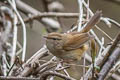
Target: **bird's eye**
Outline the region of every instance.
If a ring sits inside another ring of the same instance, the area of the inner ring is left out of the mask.
[[[53,38],[53,40],[57,40],[57,38]]]
[[[62,39],[56,38],[51,38],[54,40],[60,40]]]

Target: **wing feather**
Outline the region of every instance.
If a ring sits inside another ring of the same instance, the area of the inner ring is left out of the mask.
[[[92,36],[87,33],[82,33],[80,34],[73,35],[72,38],[71,36],[69,40],[65,40],[68,41],[64,44],[63,49],[66,50],[73,50],[79,48],[85,43],[90,40],[91,37]]]

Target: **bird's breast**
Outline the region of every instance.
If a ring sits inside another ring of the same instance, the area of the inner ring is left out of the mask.
[[[69,59],[76,60],[80,60],[82,56],[88,48],[88,45],[83,45],[82,47],[74,50],[68,51],[67,50],[64,54],[64,56],[62,56],[62,59]]]

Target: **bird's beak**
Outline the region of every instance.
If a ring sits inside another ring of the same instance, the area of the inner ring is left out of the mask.
[[[46,35],[42,36],[45,38],[50,38]]]

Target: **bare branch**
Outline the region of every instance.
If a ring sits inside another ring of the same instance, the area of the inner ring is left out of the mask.
[[[101,68],[102,68],[99,74],[99,76],[98,80],[104,80],[104,78],[105,78],[107,74],[113,66],[115,61],[117,60],[120,55],[120,48],[115,49],[117,45],[120,40],[120,32],[115,40],[107,53],[108,53],[102,61],[104,62],[101,64]]]
[[[23,71],[20,67],[17,71],[16,74],[12,74],[15,76],[17,76],[24,77],[30,75],[33,70],[34,72],[34,66],[33,65],[38,61],[40,60],[38,59],[42,59],[41,58],[46,56],[47,55],[49,54],[47,53],[48,51],[45,46],[42,48],[37,52],[25,63],[23,65],[24,70]]]
[[[0,76],[0,80],[41,80],[38,78],[34,78],[22,77],[12,77]]]
[[[48,71],[50,72],[46,72],[41,75],[40,80],[47,80],[48,76],[52,75],[50,76],[56,76],[62,78],[66,80],[75,80],[75,79],[62,74],[56,72]]]
[[[118,48],[114,50],[112,54],[109,58],[108,60],[104,65],[99,74],[99,78],[96,80],[104,80],[104,79],[110,70],[114,65],[114,64],[120,55],[120,48]]]
[[[112,45],[106,55],[102,61],[103,63],[100,64],[101,69],[107,60],[108,60],[109,56],[111,56],[112,53],[118,44],[120,40],[120,33],[119,33]]]
[[[36,15],[34,15],[25,19],[24,18],[24,22],[26,22],[26,23],[30,21],[30,20],[39,19],[45,17],[54,17],[67,18],[78,18],[79,17],[79,13],[62,13],[58,12],[60,13],[54,12],[43,12],[45,13],[40,13]],[[19,22],[18,24],[20,24]]]
[[[37,10],[26,4],[20,0],[16,0],[16,4],[17,8],[21,10],[23,12],[27,14],[29,14],[36,15],[42,13]],[[50,19],[46,18],[42,18],[38,20],[43,24],[46,25],[46,29],[49,30],[51,28],[55,29],[59,29],[60,27],[59,23],[58,22],[54,20],[49,18]],[[52,25],[51,23],[52,21]]]

